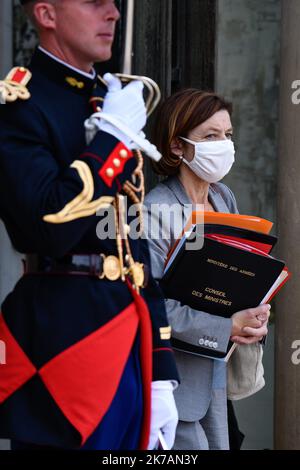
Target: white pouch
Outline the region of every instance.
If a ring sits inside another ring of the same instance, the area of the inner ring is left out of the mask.
[[[259,343],[255,343],[250,345],[238,345],[229,360],[227,368],[227,397],[231,400],[239,400],[251,396],[263,388],[265,384],[264,375],[264,370],[262,361],[263,353],[263,346]]]

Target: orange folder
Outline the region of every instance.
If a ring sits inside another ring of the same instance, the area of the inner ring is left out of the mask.
[[[198,211],[193,211],[192,214],[180,236],[170,250],[168,254],[165,262],[165,266],[176,247],[183,234],[189,230],[191,226],[197,223],[203,222],[206,224],[211,224],[224,225],[241,228],[258,232],[269,234],[272,228],[273,223],[265,219],[256,216],[226,213],[207,211],[202,212]]]
[[[207,211],[201,212],[193,211],[191,218],[186,226],[185,231],[193,224],[197,223],[197,219],[203,220],[203,213],[204,215],[204,224],[214,224],[232,226],[263,233],[268,235],[272,229],[273,223],[265,219],[256,216],[226,213],[214,212]]]

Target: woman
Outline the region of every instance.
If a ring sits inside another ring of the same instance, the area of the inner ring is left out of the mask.
[[[146,197],[147,217],[148,227],[152,228],[149,237],[153,275],[159,281],[163,274],[164,263],[168,253],[179,233],[178,220],[171,222],[165,216],[162,220],[151,213],[151,206],[159,204],[175,205],[195,207],[196,204],[202,204],[205,211],[216,211],[237,213],[237,205],[233,194],[230,189],[219,181],[229,172],[234,160],[234,146],[232,141],[231,104],[215,94],[188,88],[179,92],[167,99],[160,109],[155,126],[155,143],[164,157],[154,165],[155,172],[168,178],[154,188]],[[179,413],[179,420],[174,449],[229,449],[228,434],[226,388],[226,363],[176,350],[175,356],[182,382],[174,394]],[[265,305],[235,313],[230,319],[197,311],[172,299],[166,299],[166,306],[173,337],[194,345],[203,344],[203,338],[214,338],[218,351],[225,352],[230,339],[239,344],[252,344],[261,340],[266,333],[270,306]],[[173,211],[179,219],[179,212]],[[169,238],[165,233],[170,229]]]

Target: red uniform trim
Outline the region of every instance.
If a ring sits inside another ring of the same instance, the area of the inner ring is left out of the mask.
[[[136,307],[133,302],[116,317],[98,330],[61,353],[41,368],[39,372],[40,376],[51,395],[62,412],[80,434],[82,446],[94,431],[109,408],[115,395],[137,331],[139,320]]]
[[[143,423],[139,447],[146,450],[149,441],[151,410],[152,352],[152,330],[149,310],[144,300],[132,287],[128,281],[128,286],[132,294],[134,301],[117,316],[101,328],[53,358],[39,370],[38,374],[63,414],[80,434],[82,446],[94,431],[109,408],[115,395],[135,338],[138,327],[140,332],[140,351],[143,388],[143,396],[144,406]],[[0,403],[17,390],[33,376],[38,372],[11,334],[5,323],[3,316],[0,316],[0,340],[5,342],[7,349],[7,365],[0,365],[1,378],[0,383]]]
[[[153,375],[152,368],[152,329],[149,311],[147,305],[142,297],[132,288],[131,284],[127,281],[128,285],[133,297],[139,315],[140,323],[140,336],[141,340],[140,347],[140,352],[142,373],[143,385],[143,390],[144,412],[142,430],[139,447],[142,450],[146,450],[148,447],[150,433],[151,413],[151,384]]]
[[[90,152],[86,152],[82,154],[80,158],[90,157],[96,160],[102,164],[104,163],[104,160],[102,158],[95,154]]]
[[[105,163],[99,171],[99,175],[108,187],[112,187],[113,183],[117,176],[123,173],[125,165],[129,159],[133,157],[133,153],[121,142],[119,142],[111,153],[107,159]],[[126,156],[126,157],[122,156],[122,151]],[[117,167],[115,161],[119,162]]]
[[[171,348],[155,348],[157,349],[153,349],[153,352],[168,351],[173,352],[173,349]]]
[[[6,399],[22,386],[31,378],[36,374],[36,369],[34,366],[25,354],[12,335],[2,315],[0,315],[0,340],[5,344],[5,363],[0,365],[0,403],[4,402]]]
[[[22,84],[22,82],[27,74],[27,71],[25,70],[17,69],[13,75],[12,76],[11,80],[18,83]]]
[[[14,68],[10,70],[10,71],[6,77],[6,80],[9,80],[24,86],[26,86],[29,81],[30,80],[32,75],[30,71],[27,69],[23,67],[14,67]]]

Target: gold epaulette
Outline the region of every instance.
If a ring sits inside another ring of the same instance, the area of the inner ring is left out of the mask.
[[[27,100],[30,98],[30,94],[26,86],[30,80],[32,76],[31,72],[27,69],[23,67],[14,67],[8,74],[4,80],[0,81],[0,102],[3,104],[13,102],[19,99],[23,100]]]

